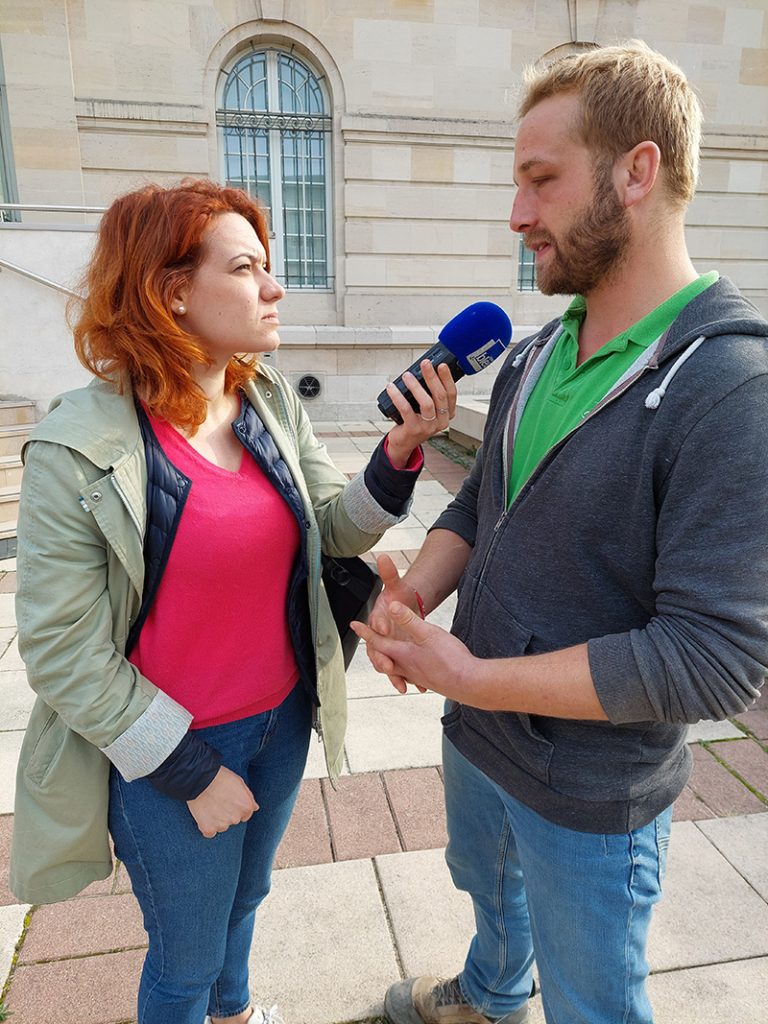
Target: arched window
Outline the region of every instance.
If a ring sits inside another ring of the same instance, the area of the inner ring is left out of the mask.
[[[269,212],[273,271],[286,287],[327,289],[332,288],[330,190],[328,153],[331,122],[320,77],[292,53],[270,48],[251,52],[239,58],[226,76],[217,115],[227,183],[257,196]]]

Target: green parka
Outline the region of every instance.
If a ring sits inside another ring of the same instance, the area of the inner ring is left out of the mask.
[[[110,761],[129,779],[148,774],[169,755],[189,727],[191,715],[144,677],[124,656],[126,638],[141,604],[144,575],[143,540],[146,518],[147,465],[131,390],[120,395],[109,383],[94,381],[90,386],[59,397],[26,444],[19,521],[16,607],[20,650],[36,698],[18,763],[10,887],[20,901],[47,904],[71,897],[93,881],[107,877],[113,867],[106,825]],[[331,779],[340,771],[346,719],[345,677],[339,639],[321,581],[321,552],[346,557],[368,550],[398,518],[381,508],[365,486],[362,472],[350,481],[335,468],[324,446],[315,437],[302,404],[277,371],[263,366],[245,393],[274,440],[299,490],[308,521],[309,603],[316,655],[320,729]]]

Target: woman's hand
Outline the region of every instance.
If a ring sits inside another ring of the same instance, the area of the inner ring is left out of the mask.
[[[216,834],[225,832],[230,826],[247,821],[259,807],[247,785],[237,774],[222,766],[206,789],[196,798],[187,802],[188,807],[197,824],[199,831],[207,838],[213,838]]]
[[[404,635],[399,634],[390,613],[391,604],[396,601],[409,608],[421,618],[421,610],[416,590],[402,579],[391,557],[385,553],[377,556],[377,567],[384,586],[369,617],[368,623],[372,630],[382,637],[392,637],[403,639]],[[407,685],[397,676],[391,676],[390,680],[395,688],[402,693],[406,693]],[[374,649],[368,648],[369,659],[377,671],[381,671],[372,654]],[[423,688],[417,687],[421,692],[425,692]]]
[[[421,362],[420,366],[426,388],[421,384],[413,374],[406,372],[403,376],[404,381],[419,404],[420,412],[415,412],[406,398],[392,383],[387,385],[386,391],[403,419],[402,424],[395,425],[389,432],[387,449],[390,460],[398,468],[405,468],[412,453],[419,445],[444,429],[455,414],[457,395],[456,387],[447,364],[440,364],[436,370],[428,359]]]

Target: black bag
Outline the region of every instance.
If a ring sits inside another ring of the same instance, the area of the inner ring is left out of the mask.
[[[354,620],[366,622],[378,595],[384,587],[381,578],[368,564],[359,557],[339,558],[323,555],[322,560],[323,567],[322,578],[342,645],[345,669],[349,666],[360,638],[350,629],[350,622]]]

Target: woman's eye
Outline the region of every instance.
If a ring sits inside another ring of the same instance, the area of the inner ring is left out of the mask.
[[[249,271],[251,270],[251,266],[249,263],[245,263],[235,267],[236,271],[246,270]]]

